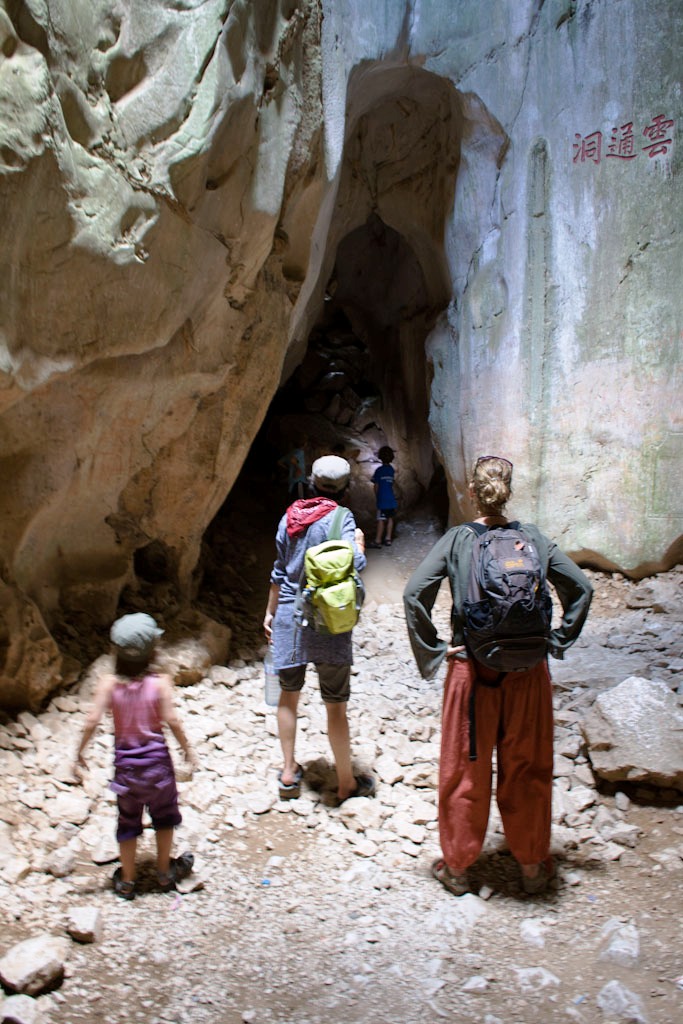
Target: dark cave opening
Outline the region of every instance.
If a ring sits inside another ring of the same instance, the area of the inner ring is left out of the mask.
[[[265,599],[277,524],[289,501],[286,469],[279,462],[299,439],[305,439],[306,470],[321,455],[338,451],[351,464],[351,481],[346,501],[368,538],[375,534],[376,510],[372,474],[380,462],[377,452],[386,443],[395,450],[396,491],[399,502],[396,534],[416,510],[436,516],[444,527],[449,513],[445,474],[435,454],[428,429],[429,381],[424,341],[442,309],[431,305],[420,264],[406,240],[373,213],[366,223],[341,240],[320,313],[310,333],[303,359],[277,391],[230,494],[205,533],[199,576],[199,602],[211,601],[213,614],[217,614],[216,601],[229,621],[241,614],[239,598],[233,593],[233,584],[260,591]]]
[[[426,348],[427,339],[452,299],[452,284],[445,252],[445,225],[453,200],[463,126],[460,98],[451,83],[421,68],[360,68],[349,84],[347,129],[333,215],[320,234],[320,261],[315,261],[296,219],[280,224],[285,238],[296,238],[307,255],[301,269],[313,286],[286,357],[283,379],[229,495],[206,532],[198,574],[200,603],[210,595],[231,622],[242,614],[238,593],[249,585],[265,602],[277,524],[288,503],[287,479],[277,462],[305,435],[307,471],[318,455],[339,449],[352,465],[347,503],[367,537],[375,534],[376,509],[372,475],[379,462],[377,451],[385,444],[394,449],[395,489],[399,504],[395,534],[399,539],[403,524],[426,510],[445,528],[450,513],[446,474],[432,439],[429,418],[432,368]]]

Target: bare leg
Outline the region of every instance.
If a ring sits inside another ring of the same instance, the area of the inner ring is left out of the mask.
[[[325,703],[328,722],[328,736],[336,766],[338,785],[338,796],[340,800],[345,800],[357,787],[352,770],[349,727],[347,713],[347,703]]]
[[[172,847],[174,830],[172,827],[167,829],[160,829],[156,831],[157,861],[157,871],[161,874],[168,874],[170,867],[170,856]]]
[[[384,520],[379,519],[377,520],[376,535],[375,541],[377,544],[381,544],[384,531]]]
[[[137,838],[125,840],[119,842],[121,867],[121,879],[125,882],[130,882],[134,881],[136,876],[135,865]]]
[[[394,523],[394,518],[388,518],[386,522],[386,540],[391,541],[392,539]]]
[[[294,776],[298,766],[295,760],[295,747],[297,723],[297,711],[300,693],[281,690],[280,698],[277,712],[278,730],[284,761],[284,765],[281,778],[282,785],[292,785],[294,781]]]

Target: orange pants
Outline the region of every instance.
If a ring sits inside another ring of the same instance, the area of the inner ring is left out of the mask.
[[[543,862],[549,854],[553,765],[553,719],[551,682],[547,664],[543,662],[528,671],[511,673],[495,688],[478,683],[476,687],[476,727],[477,761],[469,761],[469,703],[476,662],[453,659],[449,664],[444,689],[439,787],[439,831],[444,860],[454,872],[463,871],[477,859],[483,844],[488,823],[492,786],[492,753],[497,748],[497,801],[509,847],[514,857],[523,865]],[[480,676],[492,674],[477,667]]]

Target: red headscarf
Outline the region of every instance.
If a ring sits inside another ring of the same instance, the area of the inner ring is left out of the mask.
[[[294,538],[304,533],[309,526],[337,508],[337,502],[327,497],[314,497],[306,499],[299,499],[287,508],[287,533],[290,538]]]

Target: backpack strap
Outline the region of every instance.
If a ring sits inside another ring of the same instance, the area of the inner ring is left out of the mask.
[[[341,540],[341,531],[343,520],[348,509],[342,506],[338,506],[333,515],[329,531],[328,532],[328,540]]]
[[[464,526],[477,536],[481,536],[487,532],[489,528],[484,524],[479,523],[475,522],[469,522],[462,524]]]
[[[507,674],[507,672],[499,672],[494,680],[485,680],[479,677],[475,668],[469,700],[468,716],[469,724],[469,761],[477,761],[476,726],[476,696],[477,686],[481,684],[493,688],[498,688]],[[476,667],[476,660],[468,651],[469,658]]]

